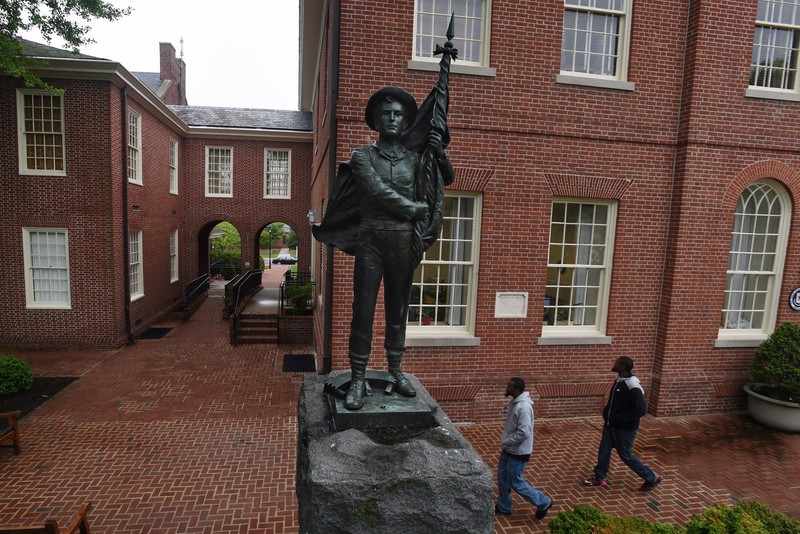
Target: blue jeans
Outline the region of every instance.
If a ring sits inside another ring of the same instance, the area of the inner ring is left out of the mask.
[[[637,430],[628,431],[614,428],[604,424],[603,432],[598,453],[598,462],[594,470],[596,477],[601,480],[605,479],[608,473],[612,449],[616,448],[619,458],[632,470],[641,478],[647,481],[654,482],[657,475],[649,468],[642,463],[632,452],[632,448],[636,438]]]
[[[500,456],[498,466],[498,483],[499,493],[497,503],[499,510],[504,513],[511,513],[512,509],[512,504],[510,492],[513,488],[524,500],[534,505],[539,509],[547,507],[551,503],[551,499],[525,482],[522,476],[527,463],[526,461],[516,460],[503,451]]]

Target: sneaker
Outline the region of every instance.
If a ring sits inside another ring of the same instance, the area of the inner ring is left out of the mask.
[[[592,478],[585,479],[583,482],[584,485],[589,486],[606,487],[607,485],[605,479],[599,479],[595,477],[590,477]]]
[[[495,508],[495,515],[510,515],[513,513],[511,512],[504,512],[499,509],[499,506],[496,505]]]
[[[646,480],[640,488],[640,491],[646,492],[650,491],[655,488],[655,486],[659,484],[662,480],[662,476],[656,473],[656,479],[652,482]]]
[[[553,499],[551,498],[549,503],[546,507],[540,508],[539,508],[535,514],[536,519],[542,520],[547,514],[550,508],[552,507],[553,503]]]

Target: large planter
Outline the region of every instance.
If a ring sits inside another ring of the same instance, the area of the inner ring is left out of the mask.
[[[748,396],[748,409],[752,418],[766,427],[781,431],[792,432],[800,432],[800,404],[796,403],[781,401],[767,397],[756,392],[751,388],[752,384],[746,384],[743,389]]]

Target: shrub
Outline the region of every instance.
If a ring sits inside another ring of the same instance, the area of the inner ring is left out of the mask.
[[[284,284],[284,291],[286,296],[291,302],[293,315],[304,315],[307,311],[311,309],[311,300],[313,296],[313,284],[300,282],[288,282]]]
[[[677,534],[683,531],[678,527],[670,524],[660,523],[651,523],[645,520],[632,516],[619,517],[604,513],[592,507],[587,507],[576,504],[571,511],[560,511],[549,523],[550,532],[560,534]]]
[[[766,388],[757,389],[760,394],[783,401],[800,402],[800,325],[790,322],[784,322],[762,343],[756,348],[754,359],[752,363],[752,377],[754,382],[766,384]]]
[[[717,504],[705,510],[701,516],[693,516],[687,526],[686,534],[800,534],[800,521],[794,520],[782,513],[773,511],[765,505],[757,501],[744,501],[731,508],[724,504]]]
[[[0,355],[0,395],[14,394],[29,389],[33,382],[33,376],[27,363],[17,357]]]

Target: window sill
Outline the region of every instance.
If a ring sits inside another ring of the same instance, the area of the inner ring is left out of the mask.
[[[480,346],[480,338],[466,335],[462,336],[444,335],[418,335],[408,334],[405,343],[407,347],[450,347],[452,346],[459,347]]]
[[[51,304],[33,303],[26,305],[26,309],[33,310],[72,310],[71,304]]]
[[[496,77],[496,69],[491,67],[478,66],[474,65],[467,65],[456,63],[452,63],[450,67],[450,72],[454,74],[461,74],[490,77]],[[409,60],[407,66],[408,70],[418,70],[434,72],[439,72],[439,62],[432,62],[416,60]]]
[[[585,336],[587,335],[566,335],[552,336],[554,335],[539,337],[537,341],[538,345],[607,345],[613,343],[613,337],[609,336],[595,335]]]
[[[31,176],[54,177],[63,177],[67,176],[66,171],[55,171],[39,170],[19,169],[19,175],[24,176]]]
[[[755,87],[748,87],[744,96],[754,98],[800,102],[800,94],[792,91],[783,91],[765,88]]]
[[[761,334],[763,335],[753,335],[745,337],[741,336],[735,337],[719,337],[714,340],[713,347],[716,348],[745,348],[756,347],[768,338],[768,336]]]
[[[570,85],[576,85],[627,91],[635,91],[635,83],[619,80],[564,74],[560,74],[556,76],[556,83]]]

